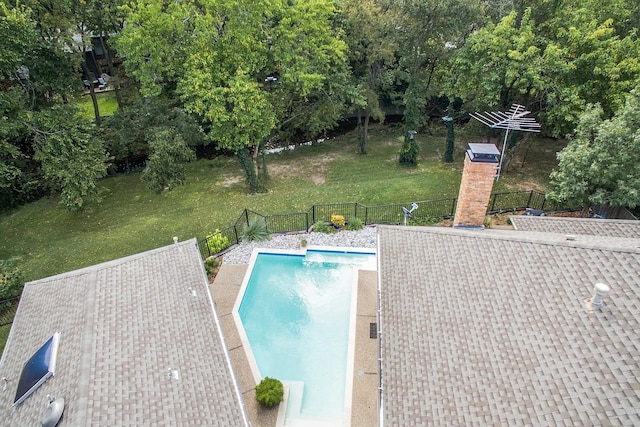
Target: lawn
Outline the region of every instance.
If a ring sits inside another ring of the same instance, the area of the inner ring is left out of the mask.
[[[160,194],[149,192],[136,174],[106,178],[100,182],[102,202],[79,213],[66,212],[59,204],[56,197],[45,198],[15,210],[0,217],[0,226],[3,231],[0,243],[0,258],[17,257],[29,281],[168,244],[175,235],[182,240],[194,237],[202,238],[210,231],[230,225],[245,207],[263,214],[273,214],[306,211],[314,204],[345,202],[356,202],[371,205],[455,197],[459,186],[464,148],[473,138],[459,131],[456,158],[453,164],[444,164],[440,160],[444,145],[444,133],[439,130],[431,135],[420,135],[421,159],[416,169],[398,166],[397,155],[401,142],[400,128],[375,127],[368,145],[368,155],[356,155],[355,132],[319,144],[268,156],[269,174],[268,193],[249,196],[240,167],[234,158],[220,157],[213,160],[199,160],[188,165],[188,184]],[[519,165],[497,182],[493,191],[507,191],[519,189],[545,189],[548,171],[555,161],[555,150],[561,148],[561,143],[546,141],[533,141],[523,167]]]
[[[436,129],[433,134],[418,135],[420,161],[416,168],[406,168],[398,165],[397,156],[402,140],[401,129],[376,126],[373,130],[366,155],[357,155],[355,131],[316,145],[299,147],[294,150],[268,156],[269,180],[267,193],[249,196],[242,172],[235,158],[221,157],[211,160],[199,160],[188,165],[187,185],[159,194],[147,191],[138,174],[117,176],[103,179],[99,184],[103,202],[80,213],[66,212],[55,197],[45,198],[0,216],[0,259],[16,257],[28,280],[34,280],[169,244],[175,235],[181,240],[204,237],[210,231],[230,225],[245,208],[264,214],[290,213],[308,210],[313,204],[351,202],[373,205],[456,197],[459,186],[466,143],[479,140],[461,130],[457,134],[457,144],[454,164],[440,162],[445,143],[443,129]],[[555,152],[564,146],[560,142],[536,140],[531,143],[524,161],[522,156],[518,158],[513,169],[496,183],[494,191],[546,189],[548,172],[555,163]],[[3,346],[5,330],[0,330],[0,342]]]
[[[110,116],[119,108],[115,96],[115,92],[111,91],[105,91],[103,92],[96,92],[96,96],[98,103],[99,112],[102,117]],[[75,104],[80,110],[79,114],[83,117],[90,118],[95,118],[92,100],[90,95],[87,93],[79,97],[75,103]]]

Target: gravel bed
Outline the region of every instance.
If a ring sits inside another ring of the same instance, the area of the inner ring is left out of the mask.
[[[315,232],[307,233],[280,235],[273,235],[269,241],[241,243],[223,255],[223,264],[248,264],[253,250],[255,248],[292,249],[299,249],[301,244],[301,240],[306,240],[308,246],[327,246],[344,247],[377,248],[377,232],[375,226],[367,226],[363,230],[355,231],[344,230],[333,234],[319,233]]]

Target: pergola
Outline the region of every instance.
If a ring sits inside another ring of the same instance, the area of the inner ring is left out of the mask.
[[[471,117],[486,125],[492,129],[506,129],[503,143],[497,175],[495,179],[499,179],[506,148],[508,136],[510,130],[516,130],[526,132],[540,132],[540,124],[536,122],[534,118],[530,117],[524,117],[532,112],[525,110],[525,106],[518,104],[513,104],[506,113],[501,111],[477,113],[470,113]]]

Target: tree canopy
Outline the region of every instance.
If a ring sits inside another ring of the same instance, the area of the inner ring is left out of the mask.
[[[632,209],[640,205],[640,85],[628,96],[624,105],[611,119],[603,119],[604,114],[601,106],[597,104],[588,106],[587,110],[580,116],[575,135],[571,139],[569,145],[558,154],[559,168],[551,174],[553,190],[550,194],[550,198],[563,202],[573,203],[577,206],[601,205],[624,206]]]
[[[404,114],[404,143],[397,160],[411,166],[418,162],[418,145],[408,131],[422,132],[432,123],[440,127],[448,105],[456,100],[456,119],[471,111],[505,109],[512,103],[524,104],[536,117],[547,136],[580,138],[585,113],[620,124],[617,114],[640,78],[640,3],[623,0],[376,0],[270,0],[258,2],[247,0],[113,0],[57,1],[29,0],[10,2],[0,0],[0,136],[0,205],[4,209],[59,191],[68,207],[76,210],[95,198],[95,184],[108,157],[129,172],[154,157],[151,170],[159,188],[172,187],[182,179],[163,172],[171,155],[188,161],[195,146],[211,141],[217,149],[236,153],[252,192],[264,190],[262,179],[267,177],[264,151],[267,146],[317,138],[346,118],[357,118],[362,125],[357,150],[365,154],[369,120],[384,120],[386,107]],[[92,84],[88,84],[97,122],[91,126],[71,120],[67,106],[84,93],[83,79],[91,80],[108,66],[120,111],[113,117],[102,121]],[[64,168],[64,162],[53,161],[57,155],[82,157],[88,169]],[[114,58],[126,68],[126,75],[114,67]],[[62,124],[55,133],[46,123]],[[98,46],[105,59],[95,60]],[[71,183],[73,179],[90,181]]]
[[[638,5],[620,0],[590,0],[586,1],[566,0],[551,2],[538,0],[526,3],[528,8],[521,7],[525,2],[517,3],[518,7],[496,24],[489,23],[471,35],[455,56],[452,90],[466,101],[467,109],[504,108],[515,102],[525,105],[540,115],[543,132],[560,138],[574,131],[579,116],[587,104],[599,102],[605,115],[610,118],[619,107],[640,76],[640,40],[635,27],[629,23],[636,21]]]
[[[344,68],[346,45],[337,37],[331,24],[335,9],[332,1],[284,1],[256,2],[245,0],[174,2],[168,3],[158,0],[140,0],[130,6],[127,15],[128,24],[117,40],[118,50],[127,57],[126,67],[129,73],[138,79],[145,95],[169,94],[174,93],[182,99],[186,110],[196,114],[208,124],[208,137],[222,148],[237,152],[245,169],[250,166],[245,161],[250,150],[254,154],[279,123],[299,113],[290,109],[291,105],[315,96],[330,84],[330,76]],[[246,170],[251,192],[260,190],[255,171]]]

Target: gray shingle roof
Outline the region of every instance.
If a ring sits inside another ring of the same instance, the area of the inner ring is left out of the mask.
[[[550,217],[537,217],[521,215],[509,217],[516,229],[522,231],[535,231],[567,234],[605,236],[625,238],[633,238],[640,239],[640,221],[632,220],[615,220],[588,218]]]
[[[379,250],[381,290],[381,346],[384,425],[636,425],[640,424],[640,251],[627,245],[615,250],[615,238],[602,247],[595,241],[587,245],[560,239],[546,241],[543,234],[530,235],[519,231],[475,231],[435,228],[380,226],[379,231]],[[584,305],[597,281],[607,283],[611,288],[602,311],[589,312]]]
[[[64,416],[59,426],[109,425],[117,426],[166,425],[242,426],[247,423],[213,308],[213,303],[195,240],[191,240],[144,253],[26,284],[19,307],[0,365],[0,376],[12,379],[5,391],[0,390],[0,419],[3,425],[21,426],[38,424],[47,403],[47,394],[66,400]],[[11,407],[22,366],[35,350],[57,330],[61,335],[56,374],[16,408]],[[178,379],[169,379],[169,371],[177,371]]]

